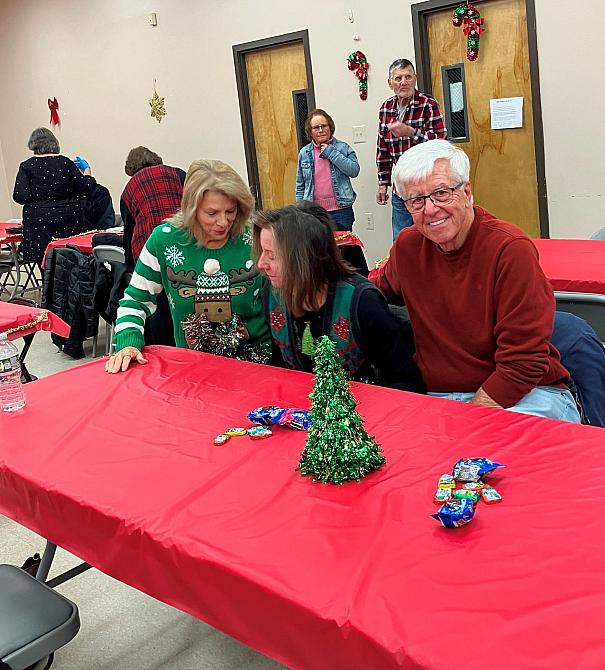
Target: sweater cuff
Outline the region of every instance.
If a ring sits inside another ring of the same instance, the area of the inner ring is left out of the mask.
[[[143,334],[136,329],[130,329],[130,328],[116,334],[114,338],[115,344],[115,351],[117,352],[129,346],[132,346],[141,351],[145,343]]]
[[[503,378],[498,372],[495,372],[480,386],[497,404],[506,409],[515,405],[530,391],[532,387],[526,388],[513,385],[509,380]]]

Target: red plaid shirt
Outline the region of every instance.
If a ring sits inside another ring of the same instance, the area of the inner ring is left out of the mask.
[[[393,96],[385,101],[379,111],[379,124],[378,128],[376,161],[378,170],[378,179],[379,185],[392,185],[391,173],[393,167],[404,152],[415,145],[433,139],[446,139],[447,133],[438,103],[434,98],[416,90],[405,112],[402,122],[416,129],[415,135],[410,138],[398,138],[393,136],[388,128],[389,124],[398,120],[397,96]]]
[[[133,260],[137,260],[146,241],[155,227],[164,220],[173,216],[179,210],[181,202],[185,172],[179,168],[162,165],[156,165],[139,170],[128,182],[122,194],[120,206],[125,228],[125,237],[127,237],[127,227],[133,226],[130,248]]]

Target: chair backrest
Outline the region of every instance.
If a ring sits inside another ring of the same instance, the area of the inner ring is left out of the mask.
[[[96,259],[102,262],[107,261],[119,262],[124,263],[125,261],[125,252],[122,247],[110,245],[99,245],[93,248],[93,254]]]
[[[551,341],[561,354],[561,362],[569,372],[578,390],[586,418],[590,425],[605,427],[605,348],[590,325],[585,321],[574,314],[556,311],[555,314],[554,327]]]
[[[601,342],[605,342],[605,295],[589,293],[565,292],[555,291],[556,309],[559,311],[572,313],[588,322],[592,326]]]
[[[605,240],[605,227],[603,227],[591,235],[590,239],[595,240]]]

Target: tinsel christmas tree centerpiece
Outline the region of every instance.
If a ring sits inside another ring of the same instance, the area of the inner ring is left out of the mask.
[[[326,335],[317,340],[314,368],[315,380],[313,392],[309,396],[312,402],[311,415],[312,423],[308,433],[308,439],[300,460],[299,469],[302,475],[311,475],[314,481],[339,484],[349,480],[359,480],[385,463],[385,459],[378,444],[364,429],[362,418],[356,410],[356,402],[352,395],[349,383],[333,343]]]

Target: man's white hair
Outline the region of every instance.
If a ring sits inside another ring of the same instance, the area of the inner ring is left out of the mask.
[[[448,160],[453,178],[459,182],[468,182],[470,172],[470,162],[465,152],[446,140],[436,139],[415,146],[407,150],[399,159],[393,171],[392,177],[398,193],[405,198],[406,194],[406,183],[416,182],[425,178],[433,171],[435,162],[441,159]]]

